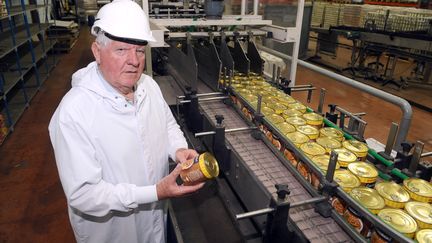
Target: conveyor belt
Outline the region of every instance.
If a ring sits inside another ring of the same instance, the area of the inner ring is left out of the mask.
[[[273,196],[276,197],[274,184],[287,184],[291,192],[289,199],[291,203],[303,201],[312,197],[300,183],[295,178],[291,173],[262,141],[254,139],[250,134],[250,131],[237,132],[226,134],[227,143],[232,149],[238,153],[243,160],[253,172],[256,177]],[[310,242],[354,242],[332,218],[325,218],[314,211],[314,206],[307,205],[290,209],[290,217],[296,224]],[[226,129],[244,127],[248,125],[233,108],[219,101],[215,102],[204,102],[200,103],[200,107],[207,116],[213,118],[216,114],[225,116],[224,122]]]

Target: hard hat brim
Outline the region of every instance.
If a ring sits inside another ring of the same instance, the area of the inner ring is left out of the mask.
[[[130,44],[137,45],[146,46],[148,43],[148,41],[144,40],[133,39],[131,38],[127,38],[115,36],[106,32],[104,32],[104,35],[110,39],[113,40]]]

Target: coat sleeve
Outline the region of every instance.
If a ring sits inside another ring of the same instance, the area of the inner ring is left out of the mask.
[[[165,102],[165,111],[167,119],[167,127],[168,135],[169,147],[168,149],[170,158],[175,161],[176,159],[175,153],[178,149],[183,148],[188,148],[188,145],[182,131],[181,131],[179,126],[172,113],[168,105]]]
[[[139,204],[143,204],[157,201],[156,186],[137,186],[133,184],[124,183],[116,184],[109,183],[102,179],[102,172],[101,163],[98,159],[86,125],[89,121],[83,113],[85,111],[77,111],[80,109],[61,107],[61,104],[51,120],[49,127],[50,138],[53,146],[57,165],[61,181],[69,206],[85,214],[100,217],[109,214],[112,210],[125,212],[136,208]],[[87,111],[86,114],[92,114]]]

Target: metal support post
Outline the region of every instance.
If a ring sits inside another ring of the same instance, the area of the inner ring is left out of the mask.
[[[424,143],[420,141],[417,141],[414,147],[413,155],[412,155],[408,170],[409,171],[402,171],[404,172],[408,175],[411,176],[415,176],[420,160],[422,152],[424,147]]]
[[[326,89],[322,88],[321,88],[320,92],[319,105],[318,103],[317,113],[322,115],[324,114],[323,112],[324,98],[325,100]]]
[[[384,151],[378,153],[386,159],[389,160],[394,160],[394,157],[391,156],[392,151],[397,134],[398,130],[398,124],[394,122],[392,122],[386,144],[385,149]]]

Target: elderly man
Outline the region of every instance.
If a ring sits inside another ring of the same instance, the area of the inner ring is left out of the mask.
[[[162,95],[158,86],[152,78],[143,74],[145,58],[145,46],[149,40],[154,42],[147,17],[139,5],[129,0],[116,0],[100,8],[91,33],[97,37],[91,48],[96,60],[77,72],[72,76],[72,88],[65,96],[52,117],[49,127],[50,136],[62,185],[67,199],[70,219],[77,242],[123,242],[127,243],[142,242],[165,242],[165,215],[163,199],[185,195],[197,191],[203,184],[192,186],[176,185],[176,179],[181,169],[179,165],[168,175],[168,157],[180,163],[197,155],[194,150],[187,149],[187,143]]]

